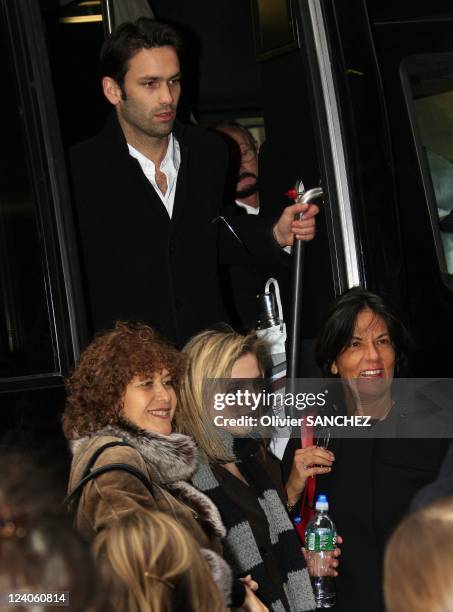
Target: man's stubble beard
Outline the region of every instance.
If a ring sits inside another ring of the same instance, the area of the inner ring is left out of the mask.
[[[132,108],[132,111],[123,107],[120,112],[123,120],[128,126],[132,130],[150,138],[165,138],[173,131],[174,120],[169,123],[161,124],[155,124],[149,119],[144,120],[141,114],[134,113]],[[173,107],[152,112],[152,116],[164,112],[174,112],[177,110]]]

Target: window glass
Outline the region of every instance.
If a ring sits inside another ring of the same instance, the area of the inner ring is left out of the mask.
[[[18,99],[16,83],[12,69],[13,63],[9,53],[4,15],[0,12],[0,46],[3,60],[2,85],[3,117],[8,119],[2,122],[2,146],[0,150],[0,378],[46,373],[55,371],[55,364],[47,304],[43,266],[43,254],[41,245],[36,203],[29,163],[29,148],[24,141],[23,108]]]
[[[453,56],[432,56],[412,57],[405,64],[413,104],[415,125],[422,155],[425,162],[431,185],[431,195],[434,199],[435,227],[439,228],[440,240],[447,274],[453,274]]]
[[[104,38],[104,25],[101,12],[101,1],[91,1],[93,2],[47,3],[42,15],[45,27],[46,39],[53,78],[53,84],[58,108],[61,132],[64,144],[69,145],[90,138],[102,128],[110,105],[105,101],[100,82],[98,57]]]

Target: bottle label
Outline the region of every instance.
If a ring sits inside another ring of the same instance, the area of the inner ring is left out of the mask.
[[[311,552],[316,552],[331,551],[335,550],[336,546],[336,533],[329,529],[318,529],[315,531],[307,531],[306,536],[306,549]]]

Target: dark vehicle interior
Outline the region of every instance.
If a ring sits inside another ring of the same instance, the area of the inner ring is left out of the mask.
[[[453,8],[450,2],[351,0],[221,0],[190,3],[179,0],[127,1],[128,15],[124,15],[125,2],[22,0],[0,5],[0,43],[6,60],[4,75],[4,145],[0,167],[0,402],[2,409],[2,443],[42,450],[47,456],[67,457],[59,423],[64,397],[63,381],[90,335],[85,312],[83,288],[65,161],[65,149],[100,130],[110,109],[100,89],[97,64],[98,53],[109,24],[145,11],[178,27],[186,42],[181,118],[205,125],[232,118],[253,129],[257,138],[265,143],[260,152],[261,215],[277,215],[287,203],[283,194],[300,178],[307,188],[322,185],[325,194],[316,240],[306,248],[301,341],[314,339],[330,301],[344,289],[359,283],[390,298],[399,307],[418,344],[414,375],[429,377],[452,376],[450,347],[453,337],[453,194],[451,129],[453,125]],[[301,343],[300,375],[313,374],[313,366]],[[291,274],[280,279],[286,295],[291,296]],[[286,297],[285,319],[291,319],[291,299]]]

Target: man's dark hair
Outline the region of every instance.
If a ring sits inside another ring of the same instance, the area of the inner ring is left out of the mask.
[[[105,41],[100,51],[100,67],[102,76],[108,76],[115,80],[122,89],[130,59],[140,50],[166,46],[172,46],[180,58],[183,47],[182,40],[178,33],[170,26],[150,18],[142,17],[133,22],[126,22],[117,27]]]
[[[413,346],[413,342],[406,328],[394,310],[379,296],[360,287],[355,287],[343,293],[332,305],[317,340],[316,349],[316,359],[319,367],[325,375],[332,376],[331,369],[332,364],[349,343],[353,335],[356,319],[359,313],[364,310],[369,309],[375,314],[381,317],[386,324],[395,353],[395,372],[400,376],[406,375],[409,367],[409,358]]]

